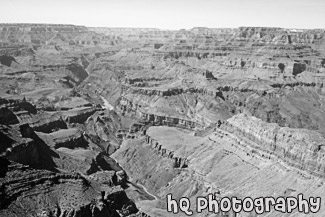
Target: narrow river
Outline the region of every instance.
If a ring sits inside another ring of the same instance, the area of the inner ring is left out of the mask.
[[[102,96],[100,96],[104,103],[104,107],[102,108],[105,108],[109,110],[113,110],[115,108]]]
[[[130,180],[128,181],[129,187],[141,192],[146,195],[149,200],[158,200],[158,198],[154,195],[149,192],[146,188],[146,187],[139,183],[136,183],[132,182],[132,177],[129,177]],[[104,103],[104,104],[103,108],[110,110],[114,110],[114,107],[102,96],[100,96]],[[116,162],[119,164],[117,160]],[[122,168],[120,164],[119,166]]]
[[[159,200],[156,196],[150,193],[146,188],[146,187],[139,183],[132,182],[131,176],[130,178],[129,176],[130,180],[129,179],[128,183],[130,185],[132,186],[129,186],[133,188],[145,195],[148,199],[149,200]]]

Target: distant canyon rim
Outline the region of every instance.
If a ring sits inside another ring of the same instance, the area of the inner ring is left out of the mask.
[[[188,198],[191,203],[192,216],[203,217],[252,217],[259,216],[276,217],[325,216],[325,29],[295,29],[260,27],[216,28],[195,27],[187,30],[162,30],[155,28],[124,28],[92,27],[58,24],[0,24],[0,216],[10,217],[31,216],[54,217],[94,217],[109,216],[152,217],[187,216],[184,212],[172,213],[167,211],[166,196],[171,193],[174,199]],[[254,211],[235,213],[231,211],[214,214],[206,210],[197,213],[196,199],[213,194],[220,198],[296,197],[301,194],[307,199],[311,197],[321,197],[321,206],[318,212],[305,214],[296,209],[291,212],[283,213],[273,209],[260,215]]]

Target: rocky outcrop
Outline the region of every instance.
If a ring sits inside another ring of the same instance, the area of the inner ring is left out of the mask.
[[[204,126],[200,124],[190,120],[185,120],[177,117],[173,117],[158,115],[150,113],[148,113],[142,109],[140,108],[142,107],[132,102],[131,100],[124,96],[123,95],[117,106],[120,110],[123,115],[127,113],[134,113],[136,116],[138,118],[145,123],[148,124],[156,126],[167,126],[184,128],[189,129],[203,128]]]
[[[308,172],[319,177],[325,177],[324,171],[325,139],[322,135],[316,132],[302,129],[295,129],[284,127],[280,127],[276,124],[268,123],[254,117],[248,116],[244,114],[240,114],[231,118],[221,125],[221,129],[222,129],[236,135],[240,138],[242,137],[248,140],[248,144],[252,146],[253,148],[261,151],[271,158],[277,158],[282,161],[291,166]]]
[[[134,84],[146,82],[151,81],[159,81],[170,80],[172,79],[156,78],[152,77],[150,78],[125,78],[124,81],[127,85],[128,84],[133,85]]]
[[[55,114],[49,113],[45,113],[34,116],[33,116],[32,120],[28,119],[22,121],[22,123],[30,123],[30,126],[36,131],[42,132],[45,133],[50,133],[59,129],[67,129],[67,125],[66,123],[58,113],[53,113]]]
[[[40,24],[26,23],[22,23],[12,24],[8,23],[8,24],[4,23],[0,24],[0,30],[3,32],[25,31],[38,32],[81,32],[89,30],[84,26],[79,26],[60,24]]]
[[[139,215],[138,210],[135,205],[126,195],[121,187],[112,185],[107,181],[109,176],[105,175],[105,180],[98,174],[88,179],[78,174],[73,174],[55,173],[43,170],[36,170],[26,166],[11,162],[0,157],[1,164],[0,165],[0,190],[2,188],[0,200],[0,215],[9,217],[18,215],[21,216],[25,214],[39,216],[39,215],[69,217],[70,216],[87,216],[92,217],[105,215],[106,216],[122,216]],[[24,206],[17,206],[19,203]]]
[[[24,164],[28,165],[35,166],[41,163],[40,154],[41,156],[40,150],[39,150],[35,141],[30,139],[24,139],[24,140],[17,144],[11,147],[6,149],[5,156],[7,158],[10,160]]]
[[[240,39],[249,38],[253,38],[256,40],[261,40],[265,42],[271,42],[281,44],[294,44],[292,43],[299,44],[310,43],[318,41],[324,37],[321,30],[303,30],[287,29],[281,28],[261,27],[240,27],[236,35],[236,39],[242,38]]]
[[[233,89],[234,88],[226,87],[218,87],[218,89],[217,90],[213,90],[202,87],[203,88],[171,88],[165,89],[155,88],[145,87],[147,88],[135,87],[126,85],[122,85],[122,91],[134,94],[141,94],[149,96],[154,96],[152,95],[164,97],[165,96],[173,96],[183,94],[192,94],[196,93],[201,95],[206,96],[218,97],[221,91],[224,90],[229,91]],[[244,88],[242,92],[246,91]],[[234,89],[237,90],[239,89]]]
[[[121,123],[119,118],[115,111],[98,111],[90,117],[87,120],[85,124],[86,128],[86,136],[92,141],[98,145],[105,153],[111,154],[116,151],[119,147],[122,141],[117,132],[121,127]]]
[[[68,79],[76,84],[79,84],[88,77],[88,73],[83,66],[75,62],[69,62],[71,63],[63,64],[51,64],[47,65],[43,64],[42,65],[38,64],[33,64],[32,66],[40,71],[50,71],[63,70],[67,70],[71,72],[69,77],[68,75],[67,78]]]
[[[7,56],[15,57],[20,56],[31,56],[35,54],[34,50],[29,46],[27,45],[18,44],[4,43],[0,42],[0,55]],[[10,65],[11,67],[11,63],[12,63],[11,61]],[[7,66],[10,64],[6,64]],[[1,46],[2,45],[4,46]]]
[[[81,26],[58,24],[38,24],[26,23],[22,24],[16,23],[18,24],[0,24],[0,33],[1,39],[0,43],[7,45],[27,44],[35,47],[39,46],[46,45],[61,46],[73,46],[78,45],[85,46],[89,45],[108,44],[110,45],[115,43],[119,41],[114,38],[112,38],[90,31],[86,26]]]
[[[152,148],[159,153],[158,154],[162,156],[173,160],[174,162],[173,166],[175,167],[173,168],[184,168],[188,167],[188,161],[186,158],[180,157],[175,156],[174,152],[167,149],[161,144],[156,140],[148,135],[146,135],[145,138],[146,143],[150,145],[151,149]]]
[[[212,124],[209,126],[201,130],[197,130],[194,135],[195,136],[204,137],[214,132],[216,128],[216,127],[220,127],[222,123],[221,119],[220,121],[219,119],[216,123]]]
[[[45,144],[28,124],[19,124],[21,125],[7,126],[0,125],[0,139],[5,142],[0,149],[0,155],[8,159],[22,164],[29,165],[35,168],[46,169],[56,171],[56,166],[52,158],[58,155],[54,152]]]
[[[95,113],[98,109],[94,107],[79,107],[81,108],[76,108],[63,112],[62,113],[62,117],[65,122],[70,124],[74,123],[78,123],[82,124],[85,123],[88,118]]]
[[[125,173],[125,179],[123,179],[117,175],[121,173],[118,173],[118,172],[123,170],[115,160],[110,157],[109,156],[106,152],[101,152],[97,154],[96,155],[92,160],[90,166],[85,173],[88,175],[98,173],[100,170],[102,173],[109,172],[113,172],[114,176],[112,179],[112,183],[113,181],[116,185],[120,185],[124,187],[125,187],[126,183],[126,179],[127,175]]]
[[[145,88],[138,88],[130,86],[124,85],[122,87],[123,92],[124,91],[130,91],[135,94],[142,94],[150,96],[152,95],[161,96],[169,96],[182,94],[183,92],[187,92],[182,89],[180,88],[173,88],[165,90],[156,89],[152,88],[153,89],[148,88],[144,89]]]
[[[175,167],[175,160],[166,156],[163,157],[161,153],[159,153],[157,149],[150,147],[142,137],[141,139],[131,140],[125,140],[125,142],[118,151],[114,153],[112,157],[117,160],[123,168],[132,179],[132,180],[140,183],[144,185],[150,192],[154,192],[168,183],[173,180],[173,175],[177,174],[180,169]],[[162,164],[164,169],[161,169]]]
[[[164,203],[167,194],[172,193],[174,198],[188,197],[193,203],[198,195],[205,195],[211,192],[220,194],[220,190],[214,185],[206,183],[204,179],[207,177],[204,173],[206,167],[212,168],[221,161],[222,155],[216,161],[211,158],[217,152],[218,144],[208,147],[201,143],[203,140],[195,138],[189,135],[184,137],[192,137],[185,141],[182,137],[181,133],[177,135],[170,131],[173,129],[166,127],[153,127],[158,131],[152,131],[144,138],[140,138],[132,140],[125,140],[121,147],[112,157],[118,160],[131,178],[133,182],[140,183],[156,197],[156,201],[161,201],[154,207],[162,210],[166,210],[166,203]],[[193,157],[189,156],[191,152],[186,148],[191,146],[192,138],[194,143],[199,143],[192,149],[194,150],[193,155],[201,157],[202,167],[196,170],[195,164],[198,164]],[[211,156],[202,156],[201,153],[205,151],[211,153]],[[156,216],[154,211],[147,207],[149,214]],[[194,216],[206,216],[195,213],[193,206]],[[170,140],[168,136],[162,136],[172,134]],[[166,217],[171,213],[165,213]],[[214,176],[210,178],[213,179],[218,176]],[[164,134],[165,129],[168,133]],[[203,176],[197,175],[203,173]],[[211,159],[212,163],[208,163]]]
[[[68,64],[66,68],[73,73],[74,77],[78,78],[78,83],[80,83],[87,78],[88,74],[86,70],[80,65],[75,63],[71,63],[69,64]]]
[[[279,88],[283,89],[287,87],[292,87],[290,88],[297,87],[314,87],[319,86],[319,87],[322,85],[317,84],[314,82],[309,83],[305,82],[294,82],[290,83],[275,83],[271,85],[274,88]]]
[[[165,52],[165,58],[169,58],[178,59],[182,57],[188,58],[187,57],[197,58],[198,60],[210,58],[219,57],[224,57],[230,55],[230,52],[228,52],[234,50],[230,48],[221,47],[223,48],[215,48],[215,51],[220,51],[218,52],[214,52],[198,51],[173,51]],[[223,52],[220,52],[221,51]]]
[[[71,128],[69,129],[62,129],[48,134],[42,133],[38,133],[38,135],[41,139],[45,141],[47,145],[56,149],[63,147],[67,148],[72,149],[80,147],[84,148],[88,147],[88,143],[84,137],[82,132],[79,130],[75,128]]]
[[[25,111],[26,111],[31,114],[36,114],[37,112],[37,110],[35,106],[25,100],[25,98],[22,100],[18,100],[8,99],[0,98],[0,107],[3,108],[7,108],[14,112]]]

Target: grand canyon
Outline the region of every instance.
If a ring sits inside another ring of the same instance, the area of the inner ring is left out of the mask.
[[[193,216],[252,217],[259,216],[276,217],[325,216],[325,138],[325,29],[300,29],[261,27],[217,28],[194,27],[190,29],[166,30],[155,28],[127,28],[91,27],[61,24],[5,23],[0,26],[0,216],[8,217],[27,216],[58,217],[141,216],[145,217],[186,216],[184,212],[172,213],[167,210],[166,196],[171,193],[175,200],[187,197],[192,203]],[[322,197],[321,208],[317,213],[303,214],[296,209],[289,213],[281,213],[273,209],[263,214],[253,212],[196,212],[195,198],[212,194],[218,197],[296,197],[299,193],[307,197]]]

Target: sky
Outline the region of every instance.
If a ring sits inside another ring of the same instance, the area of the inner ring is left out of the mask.
[[[169,29],[188,29],[195,27],[224,28],[222,27],[236,28],[242,26],[253,26],[276,27],[308,29],[317,28],[325,28],[325,0],[0,0],[0,23],[41,23],[82,25],[90,27],[133,27]]]

